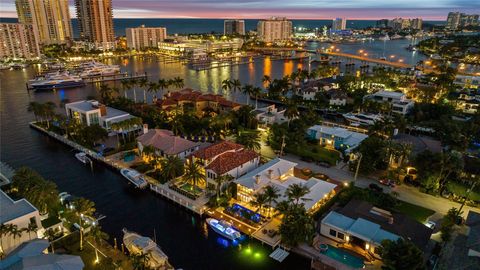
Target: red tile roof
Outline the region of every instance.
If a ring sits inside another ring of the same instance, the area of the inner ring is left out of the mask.
[[[200,144],[182,138],[177,136],[174,136],[172,132],[168,130],[158,129],[152,129],[137,138],[140,143],[145,146],[150,145],[162,151],[168,155],[176,155],[180,153],[193,148]]]
[[[238,152],[228,152],[220,156],[210,163],[205,169],[214,171],[218,175],[222,175],[258,157],[259,155],[255,152],[251,150],[246,149]]]
[[[234,150],[236,151],[244,148],[242,145],[238,144],[228,141],[223,141],[216,143],[209,146],[205,148],[199,150],[193,153],[192,156],[202,159],[210,159],[225,152]]]

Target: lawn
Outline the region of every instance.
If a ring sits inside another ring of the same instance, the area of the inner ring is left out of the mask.
[[[425,223],[428,218],[429,217],[435,213],[433,210],[416,205],[406,202],[399,200],[397,206],[393,209],[408,216],[422,223]]]
[[[304,158],[319,162],[326,162],[332,165],[336,164],[340,157],[340,153],[335,150],[330,150],[317,144],[309,144],[295,148],[286,146],[286,151]]]
[[[467,191],[468,187],[460,183],[453,182],[449,182],[448,184],[447,182],[447,190],[454,194],[458,196],[465,196]],[[480,201],[480,193],[476,188],[469,193],[468,198],[469,199],[477,202]]]

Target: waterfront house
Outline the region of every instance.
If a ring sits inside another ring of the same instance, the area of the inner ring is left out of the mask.
[[[398,113],[404,115],[408,113],[414,106],[415,102],[411,100],[407,99],[405,94],[401,92],[392,91],[388,91],[382,90],[366,96],[365,95],[364,100],[369,99],[378,102],[387,102],[391,104],[392,108],[392,112]]]
[[[347,102],[348,97],[346,92],[342,90],[338,89],[332,89],[327,92],[327,96],[329,97],[329,105],[332,106],[344,106],[348,103]]]
[[[339,150],[343,150],[347,153],[350,153],[354,149],[360,145],[360,143],[368,137],[368,135],[351,131],[347,129],[339,127],[332,127],[320,125],[315,125],[307,129],[307,138],[314,140],[319,140],[320,144],[325,146]]]
[[[473,88],[475,89],[480,88],[480,76],[466,75],[456,75],[454,82],[454,84],[460,86],[469,88]]]
[[[145,130],[141,136],[137,137],[138,148],[140,152],[143,152],[144,147],[148,146],[152,146],[156,151],[157,156],[167,157],[168,156],[176,156],[183,159],[195,151],[199,149],[200,143],[190,141],[174,135],[172,131],[161,129],[152,129],[150,130]]]
[[[465,90],[460,93],[459,93],[458,97],[455,102],[456,104],[457,109],[462,111],[464,113],[469,114],[473,114],[477,113],[480,107],[480,90],[472,89],[470,90]]]
[[[198,115],[202,115],[206,110],[210,110],[217,113],[227,112],[233,110],[238,110],[242,105],[228,100],[223,97],[224,96],[213,94],[204,94],[199,91],[197,91],[187,88],[180,91],[167,93],[162,99],[156,101],[156,105],[164,110],[171,111],[178,109],[182,110],[185,109],[191,109],[197,112]]]
[[[20,230],[27,228],[32,223],[39,229],[35,232],[30,233],[22,231],[21,236],[13,236],[10,234],[5,234],[1,236],[2,242],[3,253],[7,254],[21,244],[33,238],[38,238],[39,236],[43,236],[44,231],[41,223],[39,211],[26,199],[21,199],[16,201],[9,197],[4,191],[0,190],[0,224],[11,225],[18,226],[16,227]]]
[[[113,123],[116,123],[131,119],[135,117],[124,111],[109,107],[94,100],[84,100],[76,102],[68,103],[65,106],[66,114],[69,119],[74,119],[87,126],[94,125],[99,125],[108,131],[110,131]],[[140,125],[137,127],[131,127],[134,129],[128,131],[136,131],[142,128]]]
[[[332,183],[317,179],[313,177],[307,180],[296,177],[294,173],[294,169],[297,165],[297,163],[278,158],[276,158],[250,172],[234,181],[237,186],[237,200],[246,203],[254,200],[254,195],[262,192],[265,187],[269,185],[278,189],[281,196],[276,203],[287,200],[286,191],[290,185],[297,184],[305,186],[309,189],[309,193],[303,197],[302,201],[306,210],[312,213],[316,211],[320,206],[334,195],[337,185]]]
[[[268,106],[256,109],[253,113],[255,114],[255,117],[260,125],[271,125],[274,123],[280,124],[288,121],[288,117],[287,119],[284,114],[286,110],[278,110],[274,104]]]
[[[422,250],[427,248],[433,230],[421,223],[403,214],[388,211],[374,206],[368,202],[357,200],[351,200],[349,203],[339,210],[329,212],[326,216],[322,218],[320,228],[320,234],[341,243],[348,244],[359,248],[370,255],[380,259],[379,248],[383,240],[390,240],[395,241],[400,238],[407,239],[413,242],[416,246]]]
[[[30,270],[43,269],[82,270],[85,266],[80,256],[48,253],[49,244],[48,240],[42,239],[36,239],[24,243],[7,256],[0,261],[0,269],[7,269],[9,270],[20,269]]]
[[[191,156],[192,160],[201,164],[205,170],[208,184],[216,185],[215,179],[221,176],[229,174],[234,179],[239,177],[258,167],[260,157],[254,150],[245,149],[243,145],[238,144],[228,141],[222,141],[196,151]]]

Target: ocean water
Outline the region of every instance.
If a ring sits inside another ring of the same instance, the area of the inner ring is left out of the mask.
[[[223,19],[169,19],[147,18],[123,19],[114,19],[114,28],[116,37],[125,35],[125,28],[136,27],[143,25],[153,27],[158,27],[160,26],[167,27],[167,34],[206,33],[223,33]],[[331,26],[332,20],[292,20],[294,27],[319,28],[326,26]],[[375,25],[376,20],[347,20],[347,28],[355,29],[359,29]],[[247,19],[245,22],[246,31],[257,29],[256,28],[258,20],[254,19]],[[72,25],[75,37],[78,37],[78,19],[72,19]],[[17,22],[17,18],[0,18],[0,22]],[[433,21],[427,21],[424,23],[437,24],[441,24],[445,22]]]

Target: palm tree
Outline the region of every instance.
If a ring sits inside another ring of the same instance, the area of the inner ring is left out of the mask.
[[[230,92],[232,87],[232,81],[227,79],[226,79],[222,81],[222,89],[226,92]]]
[[[41,113],[41,107],[39,103],[37,102],[30,102],[27,108],[28,112],[33,112],[33,113],[35,117],[35,121],[38,122],[38,117]]]
[[[256,151],[261,149],[261,145],[260,141],[261,141],[260,133],[255,131],[251,131],[253,132],[241,132],[237,135],[236,139],[236,143],[241,144],[246,148],[249,149]]]
[[[130,87],[131,85],[131,81],[127,79],[122,79],[120,83],[121,83],[121,87],[124,92],[124,97],[127,98],[127,91]]]
[[[0,258],[4,257],[3,256],[4,250],[3,245],[3,241],[4,237],[8,235],[9,233],[9,226],[3,223],[1,224],[0,225]]]
[[[254,87],[252,86],[253,85],[247,84],[242,87],[242,92],[246,95],[247,99],[247,106],[249,106],[249,102],[252,94],[253,92]]]
[[[175,156],[167,156],[167,158],[161,160],[161,163],[162,175],[167,181],[178,177],[183,174],[184,168],[183,162],[179,157]]]
[[[21,238],[23,230],[22,229],[18,229],[18,226],[16,225],[10,224],[6,226],[10,226],[9,230],[9,234],[14,237],[14,246],[16,243],[15,244],[17,237],[20,238]]]
[[[37,224],[33,222],[30,222],[26,228],[25,229],[26,232],[28,232],[29,238],[30,241],[31,239],[31,234],[32,232],[36,232],[38,229]]]
[[[263,192],[267,198],[267,203],[269,207],[269,215],[270,215],[272,207],[272,204],[277,202],[277,200],[280,196],[279,190],[277,187],[269,185],[268,185],[264,188]]]
[[[75,212],[79,215],[84,214],[82,215],[88,216],[92,216],[96,210],[95,208],[95,204],[94,202],[82,197],[80,197],[73,202],[75,207]]]
[[[289,200],[292,201],[297,205],[299,204],[300,200],[309,200],[305,198],[302,198],[310,192],[310,190],[306,186],[299,184],[293,184],[289,186],[286,191],[286,194]]]
[[[146,103],[146,88],[148,85],[148,79],[146,77],[142,77],[138,82],[139,85],[142,89],[143,87],[143,95],[144,97],[143,102]]]
[[[287,126],[288,125],[289,128],[289,125],[291,120],[298,117],[300,114],[297,106],[293,101],[292,103],[291,101],[286,104],[287,106],[285,110],[284,115],[288,120]]]
[[[262,79],[262,83],[263,81],[264,85],[267,84],[266,87],[267,89],[270,85],[270,84],[272,81],[271,77],[267,75],[264,75]]]
[[[55,111],[56,105],[54,102],[49,101],[41,105],[42,109],[42,112],[46,120],[47,126],[48,129],[49,127],[49,123],[52,116],[55,115]]]
[[[253,95],[255,98],[255,109],[259,108],[258,107],[258,96],[262,93],[262,89],[258,87],[254,87],[252,90],[251,95]]]
[[[154,82],[150,82],[148,85],[148,89],[146,90],[150,93],[153,93],[154,95],[155,98],[156,96],[156,94],[159,89],[160,91],[160,86],[159,84]],[[152,100],[153,102],[153,99]]]
[[[201,166],[197,163],[191,160],[187,165],[185,171],[184,177],[187,181],[192,183],[193,187],[193,192],[195,195],[197,185],[201,182],[205,182],[206,178]]]
[[[164,93],[164,89],[169,87],[169,82],[167,80],[163,79],[159,79],[158,82],[159,89],[161,90],[161,95],[159,96],[163,97]]]
[[[266,204],[267,206],[268,201],[268,197],[263,193],[256,193],[254,196],[254,200],[253,200],[249,203],[254,207],[256,207],[256,211],[255,212],[257,213],[263,209]]]
[[[233,79],[235,80],[231,81],[231,89],[233,92],[233,102],[237,101],[236,100],[235,92],[240,90],[241,88],[241,82],[237,79]]]
[[[139,81],[140,80],[134,79],[136,78],[132,78],[129,80],[129,84],[132,88],[133,86],[134,102],[137,103],[136,96],[136,87]]]
[[[149,161],[155,159],[156,150],[154,146],[150,145],[146,145],[141,152],[141,154],[147,157],[148,157]]]
[[[232,176],[228,174],[223,174],[225,175],[221,175],[215,178],[214,180],[216,184],[216,192],[217,200],[218,200],[221,194],[223,188],[223,184],[226,183],[230,182],[233,178]]]

